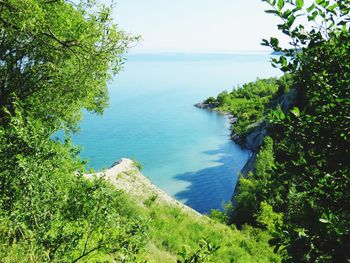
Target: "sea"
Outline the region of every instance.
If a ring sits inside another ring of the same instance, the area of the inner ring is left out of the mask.
[[[161,53],[131,54],[127,55],[123,70],[108,84],[109,92],[109,105],[102,116],[85,111],[79,132],[73,135],[73,142],[81,147],[80,157],[88,161],[88,166],[98,171],[108,168],[120,158],[129,158],[137,160],[143,165],[142,173],[156,185],[173,197],[201,213],[209,213],[211,209],[222,209],[224,204],[230,200],[234,191],[239,173],[251,153],[233,142],[230,138],[230,124],[227,116],[194,107],[195,104],[211,96],[215,96],[224,90],[229,91],[243,84],[257,79],[281,75],[278,69],[273,68],[270,63],[272,55],[266,52],[236,52],[234,53]]]

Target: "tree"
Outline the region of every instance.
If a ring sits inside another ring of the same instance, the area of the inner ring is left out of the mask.
[[[84,163],[77,156],[78,150],[71,144],[68,133],[63,141],[53,139],[52,135],[60,129],[74,130],[79,120],[82,108],[101,113],[107,102],[106,82],[120,70],[123,61],[122,56],[129,44],[134,39],[118,29],[111,19],[109,7],[99,6],[94,1],[34,0],[0,0],[0,166],[0,259],[5,262],[20,262],[24,261],[37,262],[76,262],[88,259],[97,262],[113,261],[137,262],[142,251],[145,225],[125,196],[111,186],[102,178],[89,181],[83,177]]]
[[[95,1],[35,0],[8,0],[0,2],[0,62],[0,107],[12,111],[12,104],[14,95],[19,100],[26,114],[30,113],[38,119],[42,119],[45,123],[58,129],[65,128],[74,128],[80,118],[82,108],[101,113],[107,102],[107,93],[106,84],[109,79],[120,70],[123,62],[122,54],[126,52],[129,43],[136,39],[121,31],[113,22],[111,16],[111,7],[97,5]],[[0,125],[4,124],[4,114],[0,113]]]
[[[270,184],[275,166],[275,162],[273,150],[273,141],[270,137],[266,137],[262,146],[257,155],[255,163],[255,171],[248,174],[245,178],[241,175],[234,198],[237,204],[234,208],[233,219],[234,223],[240,226],[246,223],[256,226],[257,222],[255,219],[260,209],[261,203],[268,199],[273,191]]]
[[[266,11],[281,17],[282,23],[278,26],[280,30],[291,38],[291,47],[281,48],[276,37],[262,43],[271,47],[276,51],[282,51],[285,55],[273,60],[274,65],[291,74],[298,94],[297,107],[285,115],[277,111],[270,116],[274,141],[277,166],[272,182],[275,186],[283,186],[275,190],[274,195],[269,201],[274,201],[274,210],[284,213],[285,217],[283,230],[275,241],[286,249],[290,261],[315,262],[346,262],[349,258],[349,245],[350,231],[348,223],[350,219],[349,207],[350,172],[348,159],[350,148],[349,140],[350,136],[350,52],[350,21],[349,17],[350,1],[333,1],[317,0],[306,8],[303,0],[289,1],[270,1],[263,1],[268,2],[273,9]],[[296,23],[301,16],[309,21],[309,25]]]

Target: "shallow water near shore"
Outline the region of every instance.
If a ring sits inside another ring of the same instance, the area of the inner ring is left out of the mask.
[[[250,153],[242,149],[230,140],[230,125],[226,116],[205,110],[197,109],[193,105],[224,90],[230,91],[234,86],[260,78],[280,75],[279,71],[270,66],[268,53],[234,53],[230,54],[129,54],[124,69],[109,85],[110,98],[109,105],[102,116],[85,113],[80,132],[73,135],[73,142],[82,146],[81,157],[90,161],[88,165],[97,170],[110,167],[117,159],[124,157],[137,159],[144,166],[142,173],[156,185],[174,197],[202,213],[207,213],[213,208],[218,209],[231,198],[237,179],[238,173],[248,158]]]

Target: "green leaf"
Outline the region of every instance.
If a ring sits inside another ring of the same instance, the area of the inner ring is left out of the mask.
[[[277,6],[279,11],[281,11],[285,4],[285,1],[283,0],[279,0]]]
[[[324,1],[321,3],[321,7],[322,5],[325,9],[326,8],[329,6],[329,1]]]
[[[288,27],[290,28],[294,23],[296,19],[297,18],[293,15],[292,15],[288,18],[287,23]]]
[[[336,7],[337,9],[338,5],[339,4],[334,4],[332,5],[327,7],[327,9],[329,12],[333,12]]]
[[[312,14],[308,16],[308,20],[310,21],[314,21],[318,14],[319,14],[317,10],[315,10]]]
[[[265,10],[265,13],[274,14],[279,14],[279,12],[275,10]]]
[[[270,44],[274,47],[278,47],[279,45],[279,40],[277,39],[278,38],[272,37],[270,39]]]
[[[263,39],[261,45],[264,46],[270,46],[269,43],[269,41],[265,39]]]
[[[283,18],[286,19],[289,17],[292,12],[293,11],[289,9],[285,11],[282,15]]]
[[[298,107],[294,107],[291,111],[291,113],[297,117],[301,116],[300,115],[300,111]]]
[[[318,220],[322,223],[326,223],[324,224],[330,223],[329,220],[321,218],[321,219]]]
[[[270,45],[269,41],[268,41],[265,39],[263,39],[261,43],[262,46],[266,46],[269,47]]]
[[[315,6],[314,2],[310,7],[307,8],[307,11],[310,12],[314,10]]]
[[[279,117],[281,120],[285,119],[285,115],[281,109],[279,112]]]
[[[284,68],[287,64],[287,60],[286,57],[282,56],[280,58],[280,63]]]
[[[282,110],[278,109],[280,110],[276,110],[272,111],[273,116],[278,120],[282,120],[285,119],[285,115]]]
[[[303,8],[304,4],[304,0],[297,0],[296,2],[296,6],[301,9]]]

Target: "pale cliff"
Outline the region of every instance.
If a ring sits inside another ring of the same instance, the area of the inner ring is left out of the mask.
[[[135,164],[132,160],[126,158],[122,158],[115,163],[112,167],[106,170],[99,172],[95,174],[86,174],[85,177],[90,178],[94,176],[103,177],[109,181],[118,189],[124,191],[138,203],[142,205],[147,199],[154,198],[156,203],[164,204],[180,208],[185,211],[193,215],[198,217],[203,216],[193,209],[183,204],[170,196],[165,192],[156,186],[146,177],[141,173]]]

